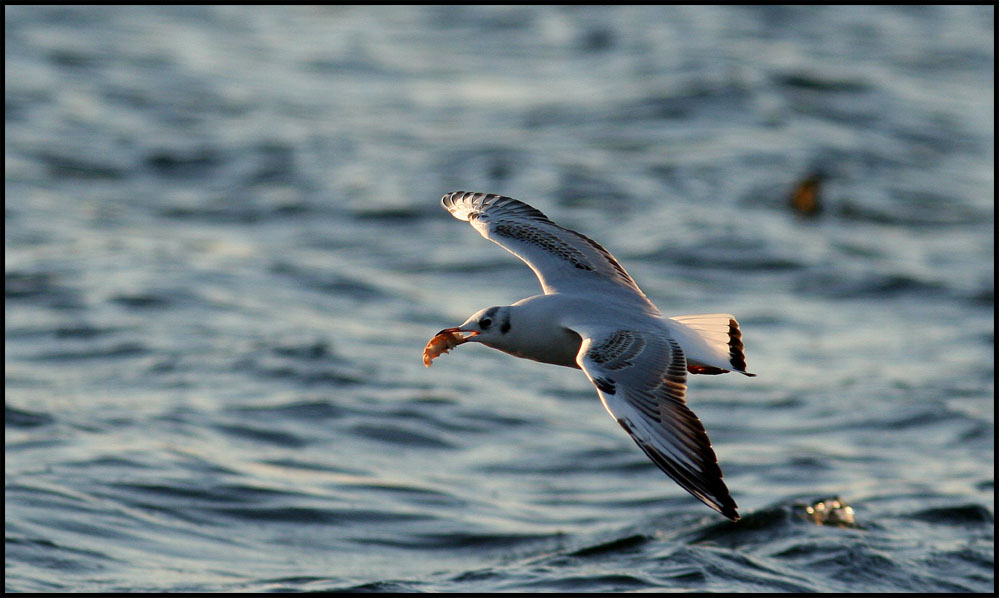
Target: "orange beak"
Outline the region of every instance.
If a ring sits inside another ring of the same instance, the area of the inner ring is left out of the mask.
[[[455,346],[466,342],[473,337],[479,334],[479,331],[462,329],[457,327],[447,328],[442,330],[435,335],[435,338],[444,335],[450,335],[453,339],[455,335],[459,335],[463,333],[467,333],[467,336],[459,336],[458,339],[454,339]]]

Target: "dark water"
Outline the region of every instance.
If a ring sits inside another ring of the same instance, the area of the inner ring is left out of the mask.
[[[5,8],[5,589],[9,591],[796,591],[993,592],[994,583],[994,8],[990,7],[802,8]],[[696,377],[687,396],[708,429],[744,521],[729,524],[663,476],[608,417],[580,372],[521,361],[481,347],[462,347],[425,370],[419,356],[428,337],[477,310],[537,293],[537,283],[525,266],[440,209],[440,196],[457,188],[514,195],[607,246],[666,314],[730,311],[741,320],[750,368],[760,377]],[[795,214],[787,202],[796,182],[820,173],[820,213]],[[817,525],[806,507],[836,496],[853,508],[854,525]]]

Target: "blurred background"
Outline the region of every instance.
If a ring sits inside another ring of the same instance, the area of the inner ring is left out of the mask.
[[[994,7],[5,7],[5,591],[792,591],[991,592],[994,583]],[[421,351],[431,335],[483,307],[507,304],[540,291],[527,267],[440,208],[441,195],[459,189],[515,196],[606,246],[666,315],[727,311],[740,319],[752,378],[725,376],[691,378],[687,400],[706,426],[744,520],[729,524],[662,475],[605,412],[581,373],[466,345],[424,369]],[[814,515],[834,503],[841,517]]]

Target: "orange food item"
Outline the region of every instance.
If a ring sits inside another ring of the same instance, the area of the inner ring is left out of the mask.
[[[442,354],[447,352],[465,341],[461,334],[454,329],[445,329],[440,332],[431,339],[426,346],[423,353],[423,361],[426,367],[430,367],[432,361]]]

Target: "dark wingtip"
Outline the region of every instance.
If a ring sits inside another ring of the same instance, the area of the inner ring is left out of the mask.
[[[742,334],[738,322],[732,317],[729,322],[729,339],[730,363],[733,367],[733,369],[749,377],[755,377],[756,374],[746,372],[747,365],[745,360],[744,345],[742,339]]]

